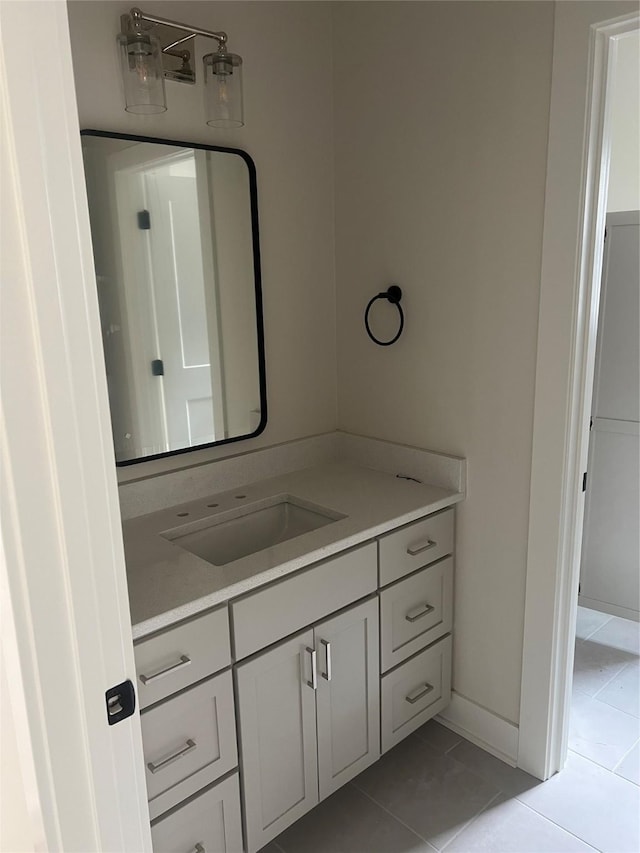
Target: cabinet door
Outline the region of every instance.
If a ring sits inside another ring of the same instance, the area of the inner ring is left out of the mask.
[[[324,622],[315,629],[315,646],[318,658],[317,720],[319,785],[320,799],[324,799],[375,761],[380,754],[378,599],[376,598],[352,608]]]
[[[237,688],[247,845],[248,853],[254,853],[315,805],[318,801],[315,689],[307,683],[315,680],[312,664],[313,630],[308,630],[237,666]]]
[[[237,766],[237,756],[233,691],[231,673],[227,671],[142,712],[141,719],[147,788],[151,818],[154,818],[193,793],[194,784],[196,789],[215,780]]]
[[[154,853],[183,853],[201,851],[208,853],[243,853],[242,837],[238,777],[235,773],[224,780],[208,788],[182,805],[152,822],[151,831]]]

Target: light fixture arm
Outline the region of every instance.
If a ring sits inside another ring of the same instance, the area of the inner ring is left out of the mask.
[[[202,56],[206,121],[212,127],[236,128],[244,124],[242,100],[242,57],[227,50],[227,33],[198,28],[184,23],[144,12],[139,7],[134,7],[120,17],[121,30],[117,37],[125,99],[125,109],[129,112],[144,115],[166,112],[165,80],[196,85],[196,72],[191,63],[191,52],[185,49],[185,43],[199,35],[217,42],[217,49]],[[168,29],[160,34],[153,30],[155,26]],[[176,58],[181,61],[177,67],[174,61],[165,61],[168,57]]]
[[[188,33],[188,35],[177,40],[162,48],[162,52],[167,52],[174,48],[178,45],[198,35],[214,39],[217,41],[220,48],[224,49],[227,41],[227,34],[222,31],[212,31],[198,28],[165,18],[145,13],[137,7],[133,7],[130,11],[130,17],[134,24],[137,22],[145,22],[156,25],[164,25],[180,31]]]

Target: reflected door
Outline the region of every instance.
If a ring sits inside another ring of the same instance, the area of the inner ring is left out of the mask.
[[[176,175],[157,169],[145,175],[146,193],[149,206],[149,241],[160,361],[167,437],[170,450],[215,441],[224,437],[220,381],[221,366],[216,355],[219,350],[208,319],[203,270],[203,255],[211,253],[211,247],[203,247],[199,221],[198,198],[195,176]]]

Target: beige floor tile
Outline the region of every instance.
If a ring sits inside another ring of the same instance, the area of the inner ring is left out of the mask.
[[[628,781],[574,753],[570,752],[565,768],[546,782],[519,795],[518,799],[542,815],[603,853],[637,853],[640,848],[640,789]]]
[[[640,717],[640,663],[636,662],[626,665],[620,673],[596,694],[597,699],[636,717]]]
[[[618,775],[640,786],[640,743],[637,743],[633,749],[629,752],[617,766],[614,772]]]
[[[592,640],[577,641],[575,649],[573,688],[592,697],[597,693],[629,663],[633,663],[636,659],[635,655],[627,651],[597,643]]]
[[[583,640],[589,637],[613,617],[608,614],[603,613],[579,606],[577,610],[576,637]]]
[[[443,754],[450,750],[458,744],[462,742],[462,737],[445,727],[441,725],[434,720],[430,720],[420,728],[416,730],[415,734],[437,752]]]
[[[276,839],[278,845],[287,853],[434,853],[433,849],[380,807],[351,785],[346,785],[298,821]]]
[[[592,847],[516,800],[501,799],[490,806],[447,846],[445,853],[517,853],[568,853],[572,851],[595,851]]]
[[[590,641],[605,646],[622,650],[638,656],[640,655],[640,623],[631,620],[623,619],[618,617],[614,617],[590,636]]]
[[[456,747],[449,753],[451,757],[464,765],[503,792],[511,796],[518,794],[540,784],[539,780],[519,769],[512,767],[466,740],[463,740],[460,745]]]
[[[570,749],[606,768],[612,770],[640,737],[640,720],[601,701],[584,695],[574,695],[571,710],[569,741]]]
[[[491,802],[499,792],[498,788],[446,754],[440,755],[415,736],[410,736],[355,779],[354,784],[418,834],[440,850]]]

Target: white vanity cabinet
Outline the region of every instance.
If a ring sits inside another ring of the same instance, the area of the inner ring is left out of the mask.
[[[454,511],[448,508],[398,527],[374,539],[233,598],[228,603],[137,641],[135,651],[154,852],[254,853],[447,705],[451,695]]]
[[[450,508],[405,526],[379,538],[379,563],[381,622],[381,740],[382,752],[387,751],[448,705],[451,694],[451,632],[453,619],[453,569],[454,511]]]
[[[238,666],[236,670],[239,730],[241,742],[242,777],[248,850],[256,851],[318,803],[316,716],[315,692],[311,686],[312,671],[313,630],[309,629]]]
[[[232,678],[228,610],[226,605],[146,637],[134,644],[147,787],[154,853],[182,853],[186,851],[213,853],[241,853],[243,847],[236,736],[235,703]]]
[[[170,811],[151,823],[151,833],[154,853],[242,853],[243,847],[240,808],[238,773],[236,772],[220,782],[204,789],[177,808]]]
[[[238,665],[236,671],[247,843],[249,853],[258,850],[316,804],[374,762],[380,755],[378,603],[376,597],[346,610]]]

